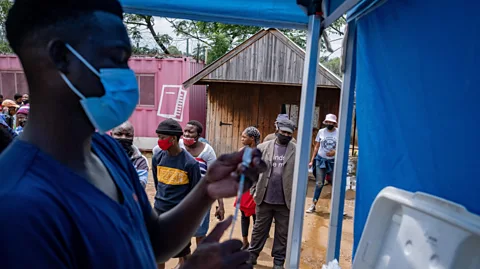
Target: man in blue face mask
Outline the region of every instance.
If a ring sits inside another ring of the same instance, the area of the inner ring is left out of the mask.
[[[118,0],[43,0],[16,0],[6,20],[7,39],[21,61],[29,86],[31,108],[28,125],[21,136],[0,155],[0,218],[1,228],[0,268],[156,268],[156,261],[163,262],[179,252],[190,240],[211,204],[217,199],[235,196],[238,188],[238,169],[242,159],[241,153],[222,156],[210,168],[205,177],[181,203],[167,213],[160,216],[153,211],[135,170],[120,144],[104,133],[126,121],[134,110],[138,100],[138,89],[134,74],[127,66],[132,49],[122,20],[123,12]],[[220,238],[229,225],[230,219],[216,228],[182,268],[244,268],[249,254],[240,252],[242,243],[236,240],[219,243]],[[255,151],[252,165],[246,172],[248,178],[256,178],[266,165],[260,160],[261,154]]]

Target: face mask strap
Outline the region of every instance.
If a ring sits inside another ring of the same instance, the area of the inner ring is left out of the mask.
[[[71,53],[75,55],[80,61],[96,75],[99,77],[100,77],[100,75],[98,71],[82,56],[71,46],[69,44],[65,44],[67,48],[68,49],[69,49]]]
[[[60,74],[65,83],[69,86],[72,91],[83,100],[84,99],[86,99],[84,95],[79,91],[78,90],[71,82],[66,76],[66,75],[60,72]]]

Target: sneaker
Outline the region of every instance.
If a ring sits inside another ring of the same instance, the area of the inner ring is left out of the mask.
[[[316,208],[314,204],[312,204],[306,212],[307,213],[312,213],[316,212]]]

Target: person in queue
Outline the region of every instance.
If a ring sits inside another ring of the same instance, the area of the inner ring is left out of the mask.
[[[4,100],[4,98],[3,94],[0,94],[0,113],[2,110],[1,111],[2,108],[2,104]]]
[[[16,114],[16,126],[15,131],[17,135],[20,135],[23,131],[25,127],[28,120],[28,118],[30,107],[28,106],[23,106],[19,108]]]
[[[29,103],[29,95],[27,94],[23,94],[22,99],[23,106],[24,105],[28,105]]]
[[[251,244],[248,250],[251,256],[249,263],[253,265],[257,264],[257,258],[265,245],[273,220],[275,220],[275,232],[272,253],[274,269],[282,269],[286,258],[287,242],[292,191],[295,160],[296,148],[296,144],[292,142],[292,137],[295,127],[294,123],[290,120],[286,119],[281,119],[277,121],[276,139],[261,144],[257,147],[263,154],[263,158],[266,162],[268,166],[267,171],[260,175],[258,182],[252,187],[253,197],[256,204],[256,221],[253,228]]]
[[[0,154],[6,149],[17,135],[8,125],[5,120],[4,115],[0,114]]]
[[[145,189],[148,182],[148,173],[149,169],[148,162],[147,158],[141,154],[140,150],[133,144],[134,134],[135,134],[133,125],[128,121],[113,129],[112,128],[111,134],[114,139],[120,144],[130,159],[133,165],[137,172],[141,185]]]
[[[10,10],[6,22],[6,35],[10,45],[21,61],[28,82],[31,99],[28,128],[0,155],[0,220],[1,226],[0,267],[5,269],[42,268],[155,268],[157,262],[164,262],[184,248],[200,224],[207,210],[216,199],[234,197],[237,193],[240,170],[247,175],[247,188],[266,167],[258,151],[254,151],[252,165],[245,170],[241,170],[242,152],[220,156],[207,172],[204,180],[175,208],[160,216],[153,210],[139,181],[137,173],[123,149],[114,139],[104,133],[128,120],[139,100],[138,84],[134,73],[128,66],[131,49],[130,41],[122,20],[123,10],[118,0],[75,0],[55,1],[16,0]],[[248,253],[241,251],[242,241],[230,240],[219,243],[221,237],[233,220],[230,216],[225,222],[220,223],[196,250],[182,269],[247,268]]]
[[[154,207],[157,213],[161,215],[171,210],[183,200],[194,188],[200,181],[201,177],[200,168],[198,163],[190,154],[180,147],[179,142],[183,132],[182,128],[178,122],[172,119],[168,119],[161,122],[156,131],[158,138],[158,144],[161,150],[152,157],[152,165],[153,177],[156,191]],[[174,256],[174,258],[179,258],[179,262],[177,267],[183,266],[190,253],[191,242],[188,242],[183,250]],[[158,268],[165,268],[165,263],[159,263]]]
[[[277,130],[277,124],[279,120],[289,120],[289,118],[287,114],[278,114],[278,115],[275,122],[274,121],[275,130]],[[268,134],[264,139],[263,142],[267,142],[269,141],[276,140],[277,136],[277,132],[273,132],[275,133]],[[297,143],[296,142],[295,138],[292,138],[292,142],[295,143]]]
[[[184,149],[193,156],[199,165],[201,175],[202,179],[206,174],[207,168],[213,164],[216,159],[216,155],[214,149],[209,144],[199,141],[200,138],[203,131],[203,125],[199,121],[191,120],[186,125],[183,132],[183,138],[181,139],[179,144],[182,149]],[[197,246],[204,239],[209,229],[210,215],[210,211],[209,209],[195,235]],[[224,220],[225,212],[223,199],[218,199],[218,205],[216,208],[215,215],[220,221]]]
[[[256,205],[250,192],[246,192],[242,195],[240,204],[241,220],[241,228],[243,243],[242,249],[247,249],[250,245],[248,237],[249,230],[250,224],[250,216],[253,220],[253,224],[255,224],[256,218],[255,209]],[[241,141],[243,146],[240,151],[245,147],[249,147],[254,149],[260,144],[260,140],[261,136],[260,131],[255,127],[251,126],[246,128],[241,135]],[[234,205],[236,208],[237,200],[236,198]]]
[[[18,106],[22,106],[23,104],[23,95],[19,93],[15,93],[14,98],[14,100]]]
[[[320,197],[327,175],[332,175],[334,167],[336,148],[338,137],[338,132],[335,126],[337,122],[337,117],[333,114],[327,114],[323,123],[326,127],[318,131],[315,141],[315,147],[312,154],[311,162],[309,163],[309,167],[313,167],[313,170],[316,182],[313,198],[311,206],[307,209],[306,213],[312,213],[316,211],[316,205]]]
[[[15,130],[16,126],[16,113],[19,106],[15,101],[8,99],[7,99],[3,101],[2,106],[4,109],[5,120],[7,124],[11,129]]]

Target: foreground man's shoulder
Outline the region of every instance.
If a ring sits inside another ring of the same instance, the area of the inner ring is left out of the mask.
[[[58,201],[55,197],[53,193],[44,192],[39,189],[35,190],[34,188],[29,189],[23,188],[17,188],[1,195],[0,196],[0,223],[5,226],[0,229],[0,234],[5,232],[20,233],[23,231],[34,232],[29,229],[54,229],[55,224],[61,224],[68,221],[66,215]],[[7,225],[12,229],[6,229],[5,225]]]

